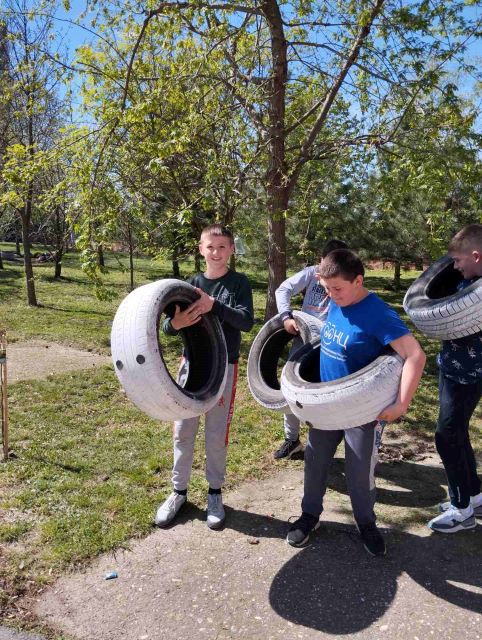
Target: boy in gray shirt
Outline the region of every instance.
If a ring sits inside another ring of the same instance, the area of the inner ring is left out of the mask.
[[[328,310],[329,298],[316,273],[316,266],[309,266],[284,281],[278,288],[275,293],[277,308],[283,322],[285,331],[295,336],[289,354],[289,358],[302,345],[295,319],[293,318],[291,306],[291,298],[305,290],[301,311],[325,321]],[[304,449],[299,439],[300,423],[298,418],[292,414],[284,413],[284,427],[285,439],[281,445],[273,454],[275,459],[290,458],[296,453]],[[340,240],[332,239],[325,244],[322,250],[322,259],[326,257],[331,251],[348,247],[346,243]]]

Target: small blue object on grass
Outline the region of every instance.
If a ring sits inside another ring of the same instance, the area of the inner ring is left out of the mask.
[[[118,573],[115,571],[111,571],[105,575],[105,580],[109,580],[114,579],[118,577]]]

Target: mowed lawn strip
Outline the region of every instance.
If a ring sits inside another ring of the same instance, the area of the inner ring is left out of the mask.
[[[41,381],[20,382],[9,387],[10,428],[11,447],[17,457],[0,465],[0,605],[5,615],[16,617],[15,598],[26,591],[34,592],[66,570],[82,564],[100,553],[129,545],[129,539],[149,534],[156,505],[169,493],[172,458],[171,424],[152,420],[137,409],[125,396],[111,367],[53,375]],[[12,340],[42,338],[107,353],[112,318],[127,289],[128,274],[120,267],[120,260],[127,264],[126,257],[108,255],[106,279],[119,294],[113,301],[99,301],[94,297],[92,287],[80,268],[77,254],[66,256],[63,272],[65,279],[54,281],[51,265],[35,268],[37,292],[42,307],[31,309],[26,306],[21,265],[6,263],[1,278],[0,327],[6,327]],[[267,282],[241,265],[253,283],[257,322],[251,333],[243,336],[239,386],[231,434],[226,489],[234,488],[247,479],[265,477],[284,465],[302,469],[302,461],[273,462],[272,451],[282,438],[281,415],[263,409],[252,399],[246,384],[246,362],[250,343],[262,325]],[[434,358],[439,344],[422,340],[429,358],[423,382],[407,417],[389,429],[409,441],[431,442],[437,411],[436,370]],[[197,441],[189,500],[201,508],[205,508],[204,449],[202,430]],[[379,504],[379,517],[403,528],[423,521],[432,513],[423,508],[401,509]],[[386,290],[392,278],[392,272],[368,272],[367,285],[402,312],[403,293]],[[136,259],[136,284],[141,284],[169,276],[167,264],[157,264],[144,257]],[[170,368],[174,371],[180,354],[175,347],[165,353]],[[474,444],[480,455],[481,447],[480,429],[474,429]],[[182,264],[183,276],[192,273],[193,263]],[[412,272],[404,282],[404,289],[414,276]],[[338,493],[331,491],[331,499],[337,499]]]

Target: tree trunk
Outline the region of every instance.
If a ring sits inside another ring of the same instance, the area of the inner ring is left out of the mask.
[[[38,306],[36,295],[30,247],[30,239],[29,235],[30,231],[30,225],[32,206],[33,185],[30,183],[29,187],[24,211],[21,212],[22,231],[24,258],[24,267],[26,279],[27,295],[27,299],[29,306]]]
[[[396,260],[394,261],[395,265],[393,284],[394,289],[398,291],[400,289],[401,285],[401,264],[400,260]]]
[[[195,272],[197,273],[201,272],[201,259],[199,253],[196,253],[195,256]]]
[[[128,224],[127,229],[128,240],[129,254],[129,260],[130,282],[130,291],[133,291],[135,287],[134,278],[134,264],[133,260],[134,246],[132,234],[132,230],[130,224]]]
[[[0,253],[0,269],[2,270],[4,269],[3,258],[2,260],[1,250]]]
[[[98,265],[101,267],[105,267],[105,262],[103,248],[101,244],[98,244],[97,249],[97,255]]]
[[[63,253],[62,248],[58,248],[55,252],[54,257],[55,263],[54,278],[56,279],[61,279],[62,261]]]
[[[289,193],[287,187],[287,181],[285,143],[286,134],[285,123],[285,100],[287,76],[287,42],[284,35],[283,24],[278,4],[273,0],[262,3],[262,9],[269,25],[271,40],[272,61],[273,67],[271,89],[271,94],[269,98],[269,164],[267,174],[267,190],[269,217],[268,222],[268,251],[267,255],[268,269],[268,288],[265,315],[265,322],[277,313],[275,294],[276,289],[286,277],[286,252],[285,217],[288,207]]]

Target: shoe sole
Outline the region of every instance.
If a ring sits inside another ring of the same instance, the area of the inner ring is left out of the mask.
[[[439,528],[436,526],[432,526],[429,522],[428,526],[431,530],[440,533],[448,533],[448,534],[471,529],[475,528],[477,525],[475,518],[469,523],[465,524],[462,522],[457,525],[453,527],[447,528]]]
[[[304,539],[301,542],[297,543],[291,542],[287,539],[286,538],[286,543],[294,547],[302,547],[306,545],[310,538],[311,533],[312,533],[318,530],[321,524],[320,520],[317,523]]]
[[[208,521],[207,525],[210,530],[217,530],[221,529],[224,525],[225,523],[225,519],[224,519],[218,523],[214,523],[210,524]]]

